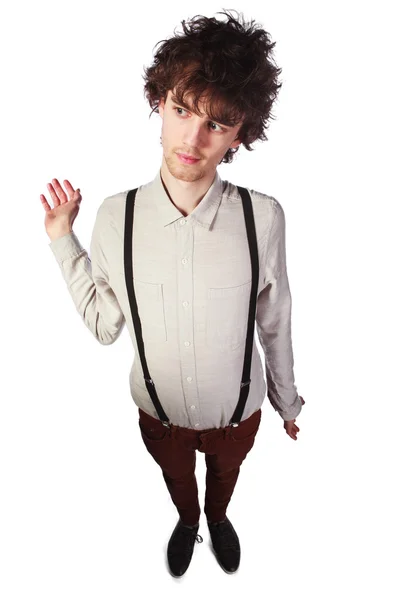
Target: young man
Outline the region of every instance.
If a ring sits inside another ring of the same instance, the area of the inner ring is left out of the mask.
[[[241,143],[248,149],[255,139],[265,139],[264,128],[279,86],[276,79],[279,72],[270,57],[272,46],[266,31],[243,26],[229,15],[228,23],[202,17],[192,21],[182,37],[167,39],[146,74],[145,89],[149,103],[162,116],[162,163],[153,180],[134,191],[125,191],[106,198],[99,208],[93,230],[90,257],[72,230],[82,196],[66,179],[64,183],[69,197],[55,178],[48,186],[54,208],[41,196],[46,215],[45,226],[55,255],[76,306],[88,328],[102,345],[115,342],[126,323],[137,356],[130,373],[130,393],[138,408],[140,433],[149,453],[159,465],[179,518],[168,544],[168,560],[172,575],[181,576],[190,565],[195,541],[203,541],[198,534],[200,511],[195,473],[196,449],[205,454],[207,470],[204,508],[216,558],[227,574],[237,571],[241,552],[238,536],[226,513],[243,461],[255,442],[266,392],[271,403],[282,418],[287,435],[296,440],[299,429],[294,422],[304,403],[294,384],[291,332],[291,297],[286,268],[284,210],[275,198],[254,190],[246,191],[220,178],[217,168],[221,162],[230,162]],[[265,357],[268,391],[254,337],[254,320]],[[251,321],[251,298],[254,298],[254,313]]]

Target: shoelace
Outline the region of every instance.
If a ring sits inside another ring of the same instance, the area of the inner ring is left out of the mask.
[[[192,550],[193,544],[196,540],[199,543],[203,542],[203,537],[199,534],[195,533],[195,530],[190,529],[185,527],[181,527],[177,532],[174,540],[170,548],[170,553],[182,553],[182,546],[185,552]]]

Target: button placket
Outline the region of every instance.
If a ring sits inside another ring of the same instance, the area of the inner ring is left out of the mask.
[[[194,349],[192,341],[194,326],[193,303],[187,300],[193,298],[193,235],[194,237],[193,227],[189,226],[178,230],[178,253],[177,257],[178,263],[178,303],[182,308],[178,312],[178,316],[179,344],[181,353],[181,357],[183,385],[182,385],[185,401],[188,407],[188,411],[191,416],[192,427],[200,427],[200,422],[192,423],[192,417],[196,422],[199,418],[197,387],[194,383],[193,374],[196,372],[195,367],[195,362]],[[185,219],[180,219],[180,227],[186,224],[191,225]]]

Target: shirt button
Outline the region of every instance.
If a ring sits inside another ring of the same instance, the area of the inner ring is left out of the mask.
[[[190,382],[192,381],[192,377],[187,377],[187,381]]]
[[[196,422],[195,427],[198,427],[199,425],[199,423],[197,423]]]
[[[180,224],[183,225],[187,222],[185,221],[187,220],[183,219],[181,221],[180,219]]]
[[[185,301],[182,303],[184,307],[187,307],[188,306],[188,302],[186,301]]]
[[[185,341],[187,342],[184,342],[185,347],[186,346],[190,346],[190,342],[189,341]]]
[[[184,259],[183,258],[181,262],[183,263],[181,264],[185,264],[189,261],[185,258]]]
[[[196,408],[195,405],[192,405],[191,408],[193,410]]]

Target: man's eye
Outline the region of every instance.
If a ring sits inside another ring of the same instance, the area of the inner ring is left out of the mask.
[[[212,121],[208,122],[217,126],[221,132],[225,132],[226,130],[216,123]],[[181,107],[174,107],[173,110],[178,111],[182,111],[186,112],[186,110]],[[177,112],[178,115],[182,116],[181,113]],[[218,131],[214,129],[213,129],[213,131]]]
[[[180,107],[175,107],[174,110],[179,111],[180,110],[184,111],[186,110]],[[178,114],[180,114],[179,112]]]

